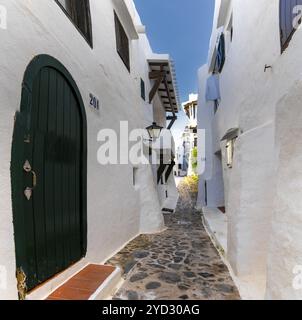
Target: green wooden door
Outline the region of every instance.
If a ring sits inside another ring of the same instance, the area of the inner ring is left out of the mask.
[[[26,289],[30,290],[80,260],[86,254],[86,220],[85,211],[86,176],[85,161],[85,129],[81,101],[73,85],[62,71],[56,68],[56,63],[42,64],[31,76],[31,89],[24,85],[22,99],[23,103],[27,106],[16,116],[12,155],[12,177],[14,217],[17,267],[22,269],[26,276]]]

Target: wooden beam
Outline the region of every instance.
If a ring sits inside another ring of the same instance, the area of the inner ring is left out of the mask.
[[[171,72],[162,68],[158,69],[154,69],[152,67],[150,72],[158,72],[162,71],[166,73],[168,75],[172,74],[171,73]]]
[[[172,112],[174,117],[176,112],[178,111],[173,108],[177,106],[176,99],[174,95],[174,90],[169,88],[169,85],[172,84],[172,81],[168,81],[166,77],[169,72],[164,70],[164,66],[166,66],[169,64],[165,63],[156,63],[156,66],[160,66],[160,70],[154,70],[149,72],[149,79],[155,80],[155,81],[154,85],[149,94],[149,103],[152,103],[157,91],[167,93],[167,96],[162,96],[161,99],[164,105],[171,105],[169,109],[165,107],[166,112]],[[160,88],[160,87],[163,83],[165,87],[165,89]],[[150,63],[150,66],[155,66],[155,64]],[[168,99],[168,101],[164,101],[163,99]]]
[[[168,109],[170,110],[165,109],[167,113],[171,113],[175,114],[176,117],[176,113],[179,111],[175,109],[174,110]]]
[[[173,102],[172,103],[169,101],[163,101],[164,104],[167,104],[176,106],[177,105],[176,102],[171,101]]]
[[[158,66],[163,67],[168,66],[170,65],[166,62],[149,62],[149,66]]]
[[[169,106],[165,105],[164,106],[166,110],[170,110],[172,113],[173,110],[177,112],[178,112],[178,110],[177,105],[174,105],[172,109],[170,105]]]
[[[173,103],[171,106],[170,103],[164,103],[165,108],[168,109],[173,109],[171,110],[175,109],[175,108],[177,105]]]
[[[167,74],[166,73],[165,71],[152,71],[150,72],[149,73],[149,79],[157,79],[161,77],[163,77]]]
[[[162,99],[169,99],[169,97],[167,96],[161,96]],[[176,100],[176,98],[174,97],[170,97],[173,99],[171,100]]]
[[[178,104],[174,103],[171,105],[169,104],[171,103],[165,102],[163,103],[165,108],[167,108],[174,109],[177,105]]]
[[[177,117],[175,116],[173,116],[169,125],[167,128],[168,130],[172,130],[171,129],[177,119]]]
[[[172,111],[173,109],[173,103],[171,97],[170,90],[169,92],[168,82],[166,78],[164,80],[164,84],[168,95],[170,106],[171,104]]]
[[[158,91],[162,92],[166,92],[166,89],[159,89]],[[172,89],[168,90],[172,93],[174,93],[174,90]]]
[[[160,164],[160,166],[157,172],[157,184],[159,184],[161,180],[161,178],[165,170],[168,165],[169,164],[162,164],[164,163]]]
[[[151,90],[149,96],[149,103],[151,103],[154,98],[155,95],[161,84],[165,77],[165,75],[163,74],[157,78],[152,89]]]
[[[165,182],[167,183],[168,180],[172,172],[174,167],[176,164],[174,160],[175,159],[173,159],[167,170],[165,174]]]
[[[172,116],[167,116],[166,119],[168,121],[173,120],[175,118]]]

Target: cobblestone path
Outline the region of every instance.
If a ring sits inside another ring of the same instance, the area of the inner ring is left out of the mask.
[[[108,264],[121,266],[124,271],[125,282],[116,294],[113,299],[132,300],[215,300],[219,299],[228,300],[235,300],[240,299],[239,294],[229,274],[228,270],[211,241],[203,226],[200,213],[194,211],[194,201],[187,191],[186,195],[182,193],[175,214],[165,215],[167,230],[159,234],[139,236],[108,262]]]

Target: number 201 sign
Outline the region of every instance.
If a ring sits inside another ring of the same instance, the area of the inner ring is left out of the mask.
[[[92,94],[89,95],[90,99],[90,107],[98,111],[100,110],[100,104],[99,99]]]

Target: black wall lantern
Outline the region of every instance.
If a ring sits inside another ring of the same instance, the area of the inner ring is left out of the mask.
[[[164,127],[158,126],[154,121],[153,124],[145,129],[147,130],[150,137],[151,141],[153,141],[157,140],[160,136],[161,132],[163,128]]]

